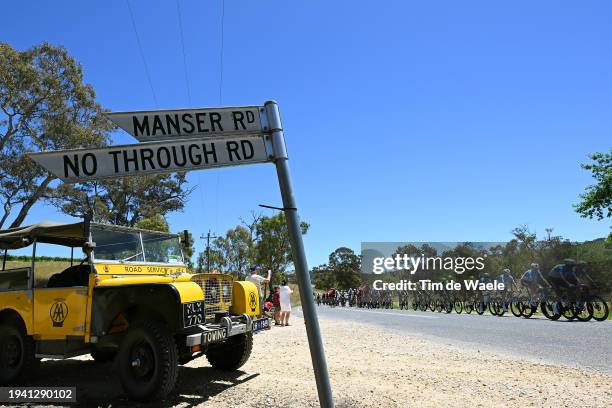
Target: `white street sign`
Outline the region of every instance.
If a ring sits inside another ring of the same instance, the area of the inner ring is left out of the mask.
[[[201,109],[188,109],[156,111],[114,112],[105,114],[110,120],[141,142],[193,138],[251,134],[262,134],[262,126],[260,116],[263,108],[256,106],[246,107],[209,108]]]
[[[151,173],[166,173],[181,171],[267,162],[272,152],[267,150],[263,136],[246,135],[242,137],[215,139],[192,139],[169,142],[156,142],[115,146],[93,149],[81,149],[35,153],[29,154],[32,159],[65,182],[81,182],[86,180],[141,175]]]

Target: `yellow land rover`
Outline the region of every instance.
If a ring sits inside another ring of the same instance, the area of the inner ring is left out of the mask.
[[[269,328],[269,319],[259,319],[259,299],[256,287],[252,283],[233,280],[230,274],[187,274],[178,235],[91,223],[87,221],[69,224],[45,222],[29,226],[0,231],[0,250],[4,250],[0,280],[0,384],[24,384],[33,373],[42,358],[61,359],[90,353],[97,362],[113,361],[125,393],[132,399],[149,400],[163,397],[173,389],[177,379],[177,366],[205,354],[212,367],[227,370],[237,369],[246,362],[251,352],[253,332]],[[43,247],[57,256],[40,261]],[[57,257],[61,249],[69,251],[69,257]],[[21,257],[9,256],[16,251]],[[27,250],[31,256],[22,256]]]

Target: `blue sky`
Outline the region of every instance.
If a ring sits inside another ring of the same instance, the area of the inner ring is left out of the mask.
[[[301,217],[312,225],[305,241],[310,267],[322,263],[334,248],[345,245],[359,251],[360,241],[502,241],[510,238],[510,230],[523,223],[542,235],[546,226],[573,240],[585,240],[608,235],[610,223],[582,219],[571,208],[591,178],[579,165],[592,152],[609,150],[612,145],[612,56],[610,52],[612,3],[605,1],[492,2],[488,1],[225,1],[222,95],[219,99],[222,1],[180,1],[191,101],[188,97],[176,1],[130,1],[156,99],[148,83],[126,1],[114,1],[12,2],[4,3],[0,39],[21,50],[43,41],[64,45],[83,64],[86,81],[94,85],[100,103],[113,111],[257,104],[273,98],[280,104]],[[261,204],[281,204],[273,165],[268,164],[190,173],[189,182],[197,187],[184,211],[169,216],[172,229],[223,233]],[[25,222],[65,218],[50,208],[38,204]],[[135,140],[117,131],[115,141],[129,144]]]

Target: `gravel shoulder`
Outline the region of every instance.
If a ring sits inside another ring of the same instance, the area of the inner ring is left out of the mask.
[[[612,375],[604,373],[522,360],[518,358],[504,357],[490,352],[462,349],[442,343],[410,336],[371,325],[322,319],[321,325],[335,400],[338,407],[484,407],[495,406],[518,407],[607,407],[612,399]],[[177,392],[166,401],[156,406],[195,407],[318,407],[316,390],[303,320],[292,316],[292,327],[277,327],[255,336],[253,354],[245,366],[236,373],[221,373],[212,369],[203,357],[180,368]],[[120,385],[109,364],[100,366],[87,357],[77,359],[43,362],[41,373],[31,385],[68,386],[76,384],[79,403],[83,406],[146,406],[131,403],[122,396]]]

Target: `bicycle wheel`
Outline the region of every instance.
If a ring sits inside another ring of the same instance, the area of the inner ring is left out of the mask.
[[[529,300],[525,300],[522,305],[522,311],[521,313],[524,318],[529,318],[534,314],[537,309],[537,305],[532,305]]]
[[[461,314],[463,310],[463,303],[460,301],[455,301],[454,304],[454,309],[457,314]]]
[[[609,308],[606,302],[601,298],[597,296],[592,296],[590,303],[593,309],[593,318],[597,321],[603,321],[607,319],[609,315]]]
[[[486,304],[483,302],[476,302],[475,304],[475,308],[476,312],[480,315],[483,315],[485,310],[486,310]]]
[[[473,302],[466,301],[463,305],[464,309],[467,314],[471,314],[471,313],[474,309],[474,304]]]
[[[522,316],[523,308],[523,300],[519,298],[513,298],[510,304],[510,310],[512,314],[516,317],[520,317]]]
[[[561,309],[561,315],[566,319],[570,321],[575,319],[576,318],[574,310],[571,303],[566,305],[561,302],[558,302],[558,307],[560,311]]]
[[[497,302],[495,301],[490,301],[488,305],[488,309],[491,314],[492,315],[497,316],[499,311],[499,306]]]
[[[541,309],[544,316],[551,320],[555,321],[559,319],[561,315],[555,308],[555,306],[556,302],[547,301],[543,301],[542,303],[541,301]]]
[[[574,309],[574,313],[576,317],[579,321],[584,322],[591,320],[593,317],[593,308],[591,304],[587,302],[577,302],[573,304]]]

